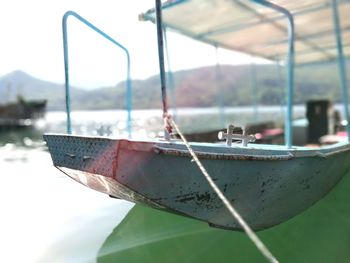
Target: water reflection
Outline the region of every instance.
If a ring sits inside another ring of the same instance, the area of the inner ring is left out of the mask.
[[[195,220],[136,205],[108,237],[99,251],[98,258],[98,263],[119,262],[127,262],[131,263],[142,262],[165,262],[169,263],[182,262],[199,262],[203,263],[222,262],[266,262],[244,233],[223,230],[212,228],[206,224]],[[350,186],[350,175],[346,175],[340,183],[328,196],[300,215],[280,225],[258,233],[259,237],[263,240],[280,262],[322,262],[326,263],[333,262],[349,262],[350,256],[349,244],[350,226],[350,205],[349,207],[350,194],[348,190]]]
[[[95,262],[97,253],[105,239],[112,230],[123,218],[133,205],[127,202],[111,199],[107,196],[94,191],[74,182],[53,167],[50,156],[42,139],[43,132],[60,132],[62,119],[64,129],[64,113],[49,115],[48,113],[45,125],[38,127],[26,127],[22,129],[0,131],[0,205],[1,209],[0,230],[0,242],[3,248],[0,254],[0,262]]]
[[[0,254],[0,262],[95,262],[97,253],[105,239],[112,230],[123,218],[132,205],[124,201],[112,200],[107,196],[91,190],[79,184],[75,183],[52,166],[52,162],[49,153],[40,148],[27,148],[12,144],[0,147],[0,165],[1,169],[0,200],[1,213],[0,236],[0,242],[4,248]]]
[[[5,145],[8,144],[12,144],[25,147],[32,148],[40,147],[40,145],[37,145],[36,142],[42,142],[42,130],[39,130],[34,127],[27,127],[22,129],[14,130],[0,131],[0,147]]]

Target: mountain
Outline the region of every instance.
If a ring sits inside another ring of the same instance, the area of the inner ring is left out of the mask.
[[[252,87],[253,82],[252,65],[246,65],[234,66],[228,65],[221,65],[218,71],[215,67],[205,67],[188,70],[178,71],[173,73],[174,85],[177,88],[173,91],[169,82],[167,93],[171,105],[175,94],[175,99],[177,107],[207,107],[223,105],[226,106],[238,106],[251,105],[255,100],[261,105],[280,105],[284,103],[286,91],[285,69],[277,70],[276,65],[256,65],[256,92]],[[335,102],[339,101],[341,92],[339,85],[339,78],[337,64],[321,64],[311,67],[298,67],[295,72],[295,82],[294,103],[299,104],[304,104],[307,100],[314,99],[329,99]],[[161,107],[161,99],[159,77],[154,76],[150,78],[142,81],[133,81],[133,104],[135,108],[157,108]],[[95,91],[94,105],[102,105],[103,103],[99,98],[98,94],[105,94],[104,98],[108,98],[108,94],[113,96],[120,107],[124,108],[125,83],[123,82],[114,87],[105,88]]]
[[[18,70],[0,77],[0,102],[1,104],[5,103],[9,101],[15,101],[19,95],[27,100],[44,99],[48,99],[48,109],[53,110],[60,110],[64,109],[64,84],[58,84],[38,79],[22,71]],[[79,89],[73,87],[71,91],[73,97],[78,97],[85,93],[85,90]]]
[[[174,94],[177,107],[207,107],[223,105],[228,106],[237,106],[250,105],[255,101],[262,105],[279,105],[283,103],[286,89],[285,72],[282,67],[279,73],[275,65],[256,65],[256,89],[253,93],[252,85],[254,80],[251,65],[241,65],[237,66],[227,65],[222,65],[219,69],[214,67],[205,67],[174,72],[173,75],[175,91],[169,83],[167,91],[170,103],[172,105]],[[15,71],[0,78],[0,104],[8,100],[15,100],[16,96],[20,95],[27,99],[48,99],[48,110],[64,110],[64,85],[41,80],[21,71]],[[336,102],[340,100],[339,78],[336,64],[322,64],[311,67],[298,67],[295,72],[295,84],[294,103],[304,103],[310,99],[330,99]],[[86,90],[74,87],[71,88],[72,109],[108,109],[125,108],[125,102],[126,86],[124,81],[113,87],[104,87],[92,90]],[[132,84],[133,94],[133,108],[140,109],[152,109],[161,107],[161,99],[159,75],[143,80],[133,80]]]

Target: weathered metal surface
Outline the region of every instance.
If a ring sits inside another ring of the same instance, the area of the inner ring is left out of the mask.
[[[93,174],[99,174],[108,177],[112,177],[116,172],[116,159],[119,143],[120,142],[101,138],[96,138],[93,140],[87,140],[83,137],[63,136],[51,136],[49,143],[49,148],[50,152],[54,158],[54,163],[55,165],[83,171]],[[48,137],[44,136],[45,140]]]
[[[57,166],[58,169],[76,181],[90,188],[95,190],[109,195],[115,197],[132,202],[136,203],[145,204],[148,206],[159,209],[165,209],[164,207],[144,197],[143,196],[119,183],[115,179],[100,175],[64,167]]]
[[[269,161],[276,160],[288,160],[292,158],[293,158],[293,154],[291,153],[276,155],[268,155],[264,156],[258,155],[248,155],[220,153],[197,152],[196,154],[200,159],[223,160],[271,160]],[[177,156],[187,157],[191,157],[190,153],[186,150],[172,149],[164,148],[157,146],[154,147],[154,152],[158,154],[163,154]]]
[[[54,164],[70,176],[89,187],[107,194],[128,200],[186,215],[220,227],[240,230],[239,226],[231,216],[198,169],[187,155],[183,144],[159,141],[149,142],[140,142],[124,140],[117,140],[95,137],[86,137],[51,135],[45,136]],[[296,148],[292,150],[280,147],[271,147],[251,144],[247,147],[228,147],[224,145],[204,144],[197,143],[192,146],[215,182],[253,229],[258,230],[267,228],[285,221],[303,211],[326,195],[350,168],[350,146],[346,144],[318,149]],[[248,157],[237,158],[240,155]],[[212,154],[216,158],[209,158]],[[236,157],[230,159],[230,155]]]

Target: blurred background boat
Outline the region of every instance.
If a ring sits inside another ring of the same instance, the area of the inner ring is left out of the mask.
[[[46,112],[46,108],[47,100],[26,100],[19,95],[16,102],[9,103],[5,104],[0,104],[0,131],[7,131],[9,130],[27,128],[33,126],[35,121],[44,118]]]

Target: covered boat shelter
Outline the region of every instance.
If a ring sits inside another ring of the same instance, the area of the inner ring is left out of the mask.
[[[272,1],[258,0],[245,1],[233,0],[171,0],[164,3],[162,9],[163,26],[184,35],[215,46],[241,52],[274,61],[287,67],[287,84],[288,88],[286,125],[286,145],[291,148],[292,142],[291,126],[292,116],[294,67],[298,66],[339,61],[339,68],[345,116],[349,123],[347,80],[345,60],[350,58],[350,18],[349,14],[350,0],[297,0],[293,1],[277,0]],[[152,9],[141,15],[141,19],[156,22],[155,10]],[[347,131],[350,137],[350,129],[348,124]]]

